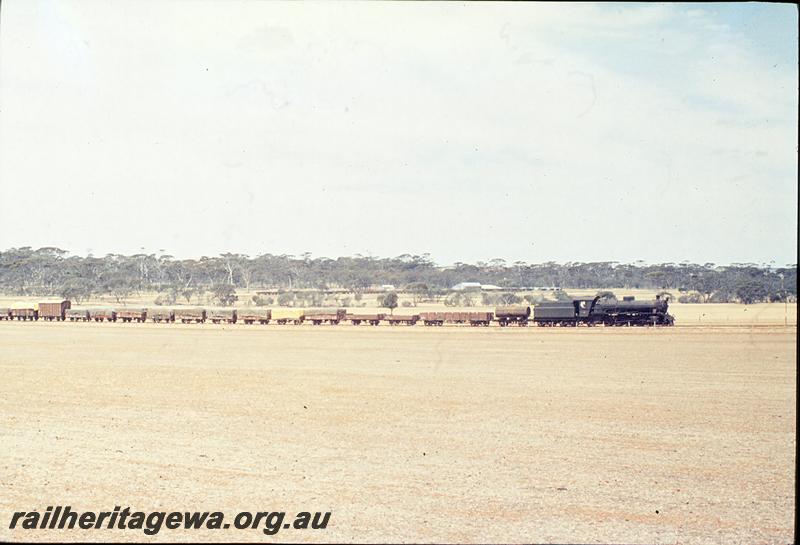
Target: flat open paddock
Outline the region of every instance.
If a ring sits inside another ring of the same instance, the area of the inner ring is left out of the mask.
[[[413,328],[185,326],[3,322],[0,331],[0,540],[142,540],[148,537],[135,530],[9,531],[11,512],[67,503],[77,510],[110,510],[118,504],[140,510],[221,510],[231,519],[239,510],[332,511],[327,530],[285,530],[270,538],[258,530],[160,531],[156,540],[404,541],[790,543],[794,509],[796,327],[687,328]]]

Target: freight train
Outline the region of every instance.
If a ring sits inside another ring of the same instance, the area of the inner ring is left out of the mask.
[[[536,303],[533,307],[517,305],[497,307],[494,312],[468,311],[421,312],[417,314],[392,314],[361,312],[352,313],[343,308],[331,309],[231,309],[207,311],[201,308],[155,309],[72,309],[70,301],[47,301],[39,303],[19,303],[6,308],[0,308],[0,320],[34,321],[40,319],[51,321],[144,322],[150,320],[157,323],[203,323],[209,320],[216,323],[268,324],[272,322],[282,325],[310,323],[314,325],[328,324],[333,325],[346,322],[376,326],[381,324],[413,326],[420,322],[426,326],[440,326],[446,323],[463,324],[479,327],[497,323],[500,327],[533,325],[545,327],[606,326],[673,326],[675,320],[668,312],[668,300],[658,297],[653,301],[637,301],[632,297],[625,297],[622,301],[601,299],[597,297],[580,297],[562,301]]]

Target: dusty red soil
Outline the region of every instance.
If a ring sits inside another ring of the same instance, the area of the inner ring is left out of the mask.
[[[787,543],[792,540],[794,508],[796,328],[543,329],[242,327],[161,325],[0,323],[0,540],[213,540],[481,542]],[[60,504],[83,510],[111,510],[116,504],[142,510],[221,510],[231,517],[241,510],[332,511],[327,530],[285,530],[270,538],[258,530],[161,531],[154,539],[132,530],[54,531],[8,530],[12,512]]]

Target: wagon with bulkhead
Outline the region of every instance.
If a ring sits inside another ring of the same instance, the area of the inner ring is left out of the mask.
[[[334,326],[346,318],[346,309],[342,308],[337,309],[306,309],[304,313],[305,320],[309,321],[314,325],[319,325],[326,322]]]
[[[184,323],[204,323],[206,320],[206,310],[202,308],[178,308],[174,310],[174,320]]]
[[[419,315],[420,318],[426,326],[439,326],[443,325],[446,319],[447,312],[421,312]]]
[[[488,326],[493,318],[493,312],[462,311],[447,311],[445,312],[420,312],[420,319],[424,324],[430,326],[440,326],[446,323],[452,323],[459,324],[468,323],[473,326]]]
[[[236,324],[238,316],[236,309],[227,309],[219,310],[210,310],[207,319],[215,324],[222,323]]]
[[[385,318],[385,314],[381,313],[376,313],[372,314],[368,313],[346,313],[345,319],[350,321],[354,325],[360,325],[363,321],[363,323],[371,325],[376,326]]]
[[[107,321],[112,322],[116,322],[117,318],[117,312],[112,309],[89,309],[90,319],[96,322],[102,322]]]
[[[0,320],[10,320],[11,318],[11,309],[7,307],[0,307]]]
[[[237,311],[237,316],[238,320],[248,325],[256,323],[263,324],[268,324],[272,317],[272,313],[270,309],[241,309]]]
[[[492,312],[482,311],[471,311],[462,313],[461,321],[456,323],[468,323],[473,326],[489,326],[495,316]]]
[[[411,315],[390,315],[385,317],[385,320],[391,325],[399,325],[403,324],[411,326],[416,324],[420,319],[420,314],[413,314]]]
[[[72,321],[89,321],[90,319],[89,311],[84,309],[67,309],[65,312],[65,319]]]
[[[147,309],[118,309],[116,312],[117,319],[127,323],[134,322],[142,323],[146,321],[147,315]]]
[[[288,309],[281,308],[277,309],[272,309],[272,317],[277,323],[282,325],[291,322],[297,325],[302,324],[305,319],[305,311],[302,309]]]
[[[151,309],[148,313],[148,317],[154,322],[159,323],[163,322],[168,323],[174,322],[175,317],[174,315],[174,311],[170,309]]]
[[[14,304],[10,307],[11,319],[15,319],[23,321],[32,320],[38,320],[38,303],[19,302]]]

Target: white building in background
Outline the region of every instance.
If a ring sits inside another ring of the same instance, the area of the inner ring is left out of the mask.
[[[483,285],[478,282],[462,282],[453,286],[450,290],[457,291],[464,291],[468,290],[475,291],[499,291],[504,289],[500,287],[495,285]]]
[[[450,289],[454,291],[475,290],[481,290],[481,284],[477,282],[460,282]]]

